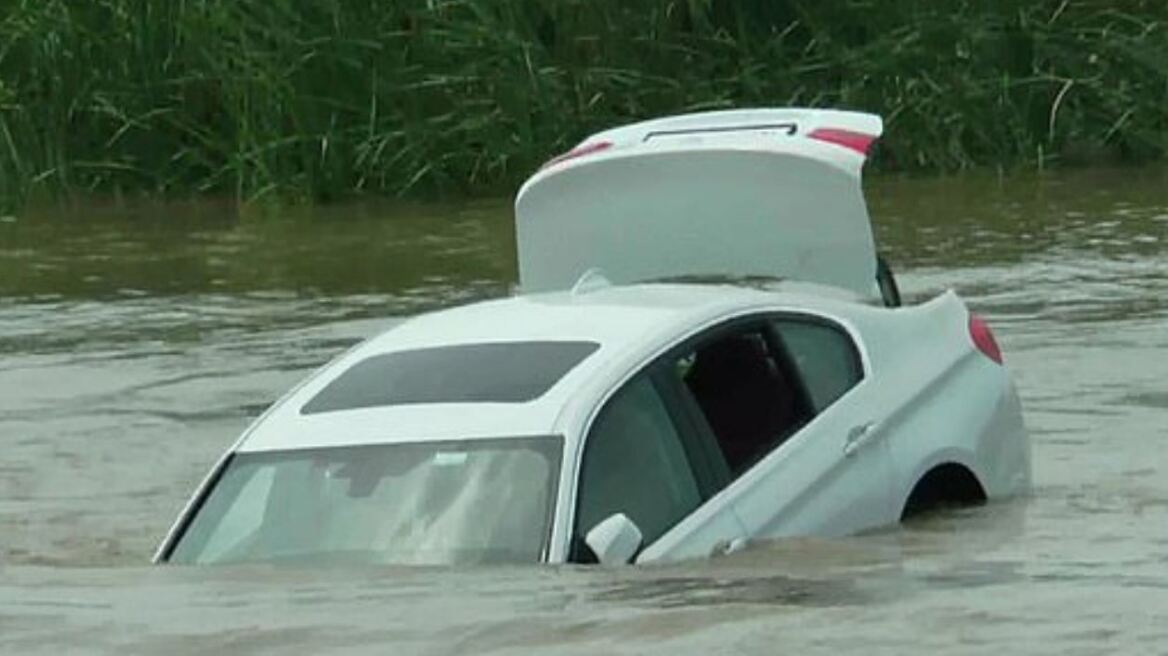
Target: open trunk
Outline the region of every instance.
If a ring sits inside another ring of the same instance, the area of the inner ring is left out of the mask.
[[[595,267],[614,283],[685,277],[776,277],[833,285],[870,297],[880,296],[875,283],[877,263],[871,227],[861,188],[861,171],[869,146],[883,131],[878,116],[828,110],[760,109],[710,112],[657,119],[598,133],[549,163],[526,182],[515,199],[520,286],[526,292],[569,289],[583,273]]]

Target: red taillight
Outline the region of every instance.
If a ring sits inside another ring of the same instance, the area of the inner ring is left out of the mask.
[[[552,158],[542,165],[541,169],[572,159],[584,156],[605,150],[611,147],[614,143],[607,141],[600,141],[582,145],[576,148]]]
[[[869,149],[876,138],[871,135],[841,129],[827,128],[818,128],[806,135],[810,138],[846,147],[863,155],[867,155]]]
[[[971,313],[969,317],[968,325],[970,336],[975,346],[990,359],[999,364],[1003,364],[1003,357],[1000,348],[997,343],[989,326],[982,318],[975,314]]]

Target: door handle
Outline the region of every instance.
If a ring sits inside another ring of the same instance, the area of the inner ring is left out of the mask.
[[[843,445],[843,452],[845,456],[851,456],[865,444],[869,441],[872,436],[876,433],[876,422],[871,421],[852,427],[848,432]]]

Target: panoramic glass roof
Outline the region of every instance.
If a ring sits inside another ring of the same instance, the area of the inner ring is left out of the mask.
[[[330,383],[301,408],[301,415],[360,408],[411,404],[496,402],[519,403],[534,400],[543,394],[575,366],[600,347],[598,343],[584,341],[525,341],[455,345],[395,352],[370,357],[355,364]]]

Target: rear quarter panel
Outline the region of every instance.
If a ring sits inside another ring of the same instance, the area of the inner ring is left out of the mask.
[[[1022,418],[1021,405],[1007,368],[990,360],[973,345],[968,329],[969,311],[952,291],[919,306],[874,314],[859,321],[870,356],[873,378],[883,392],[882,404],[888,412],[882,426],[890,455],[893,473],[893,503],[902,509],[915,484],[931,469],[945,463],[961,464],[973,472],[990,499],[1024,492],[1030,485],[1030,446]]]

